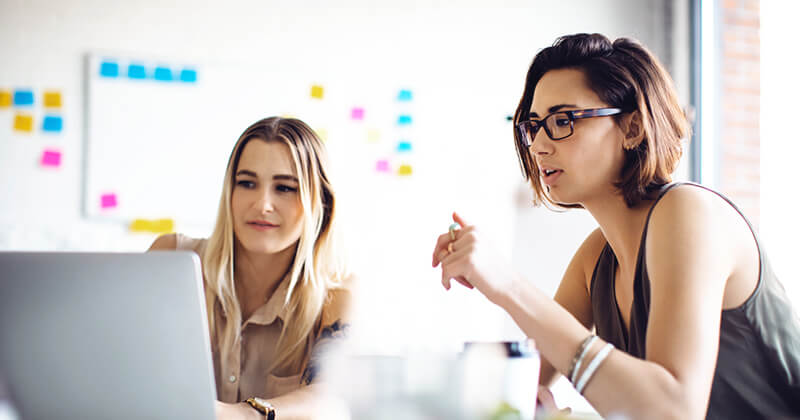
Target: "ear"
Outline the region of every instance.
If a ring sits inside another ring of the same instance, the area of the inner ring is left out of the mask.
[[[635,110],[625,115],[621,121],[621,128],[624,135],[623,146],[627,151],[635,148],[640,144],[643,139],[645,134],[641,114],[639,110]]]

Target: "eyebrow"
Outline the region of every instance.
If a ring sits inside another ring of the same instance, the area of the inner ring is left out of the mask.
[[[297,177],[287,174],[278,174],[273,176],[273,180],[286,180],[295,182],[299,182],[298,181]],[[254,178],[258,178],[258,176],[254,171],[244,169],[237,171],[236,176],[249,176]]]
[[[558,112],[557,111],[563,108],[571,107],[573,108],[577,108],[577,105],[573,104],[561,104],[552,106],[548,109],[548,113]],[[532,112],[529,114],[529,118],[538,118],[539,116],[536,112]]]

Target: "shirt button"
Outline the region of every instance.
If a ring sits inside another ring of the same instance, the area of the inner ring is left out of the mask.
[[[230,377],[229,375],[229,381],[232,383],[236,382],[236,377],[235,375],[231,375]]]

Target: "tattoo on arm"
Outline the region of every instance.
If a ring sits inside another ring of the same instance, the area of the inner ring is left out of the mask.
[[[337,344],[347,337],[350,324],[342,322],[338,320],[332,324],[323,328],[317,340],[312,349],[308,364],[303,373],[302,378],[302,383],[309,386],[317,377],[324,363],[324,359],[327,357],[331,350],[335,348]]]

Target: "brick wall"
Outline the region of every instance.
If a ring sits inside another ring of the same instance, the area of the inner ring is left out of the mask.
[[[760,138],[759,134],[760,98],[760,0],[721,0],[719,21],[721,41],[720,72],[720,148],[719,189],[737,204],[757,228],[759,224],[760,208]]]

